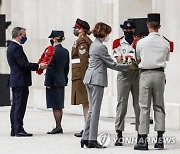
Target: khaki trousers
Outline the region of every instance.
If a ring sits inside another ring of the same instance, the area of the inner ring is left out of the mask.
[[[138,131],[139,123],[139,116],[140,112],[139,103],[139,72],[137,71],[125,72],[121,71],[123,72],[118,72],[117,81],[117,95],[118,93],[117,102],[116,113],[115,130],[124,131],[124,122],[127,111],[127,107],[128,103],[129,93],[131,92],[133,100],[133,105],[135,116],[135,127],[136,131]],[[131,74],[126,74],[129,73]]]
[[[151,70],[143,72],[140,75],[139,91],[139,95],[140,115],[140,120],[139,131],[138,129],[139,134],[149,134],[149,126],[150,112],[151,102],[151,98],[153,98],[153,106],[155,125],[155,131],[165,131],[165,117],[164,98],[165,78],[165,73],[160,71],[154,71]]]

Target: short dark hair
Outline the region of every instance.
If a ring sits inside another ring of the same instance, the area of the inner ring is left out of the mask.
[[[153,22],[147,22],[148,25],[152,28],[156,30],[160,28],[160,22],[155,22],[151,21]]]
[[[19,27],[15,27],[14,29],[13,27],[12,34],[12,38],[16,38],[17,36],[21,35],[23,30],[27,30],[25,28]]]
[[[102,22],[100,22],[96,24],[95,27],[92,31],[92,32],[95,37],[102,38],[106,36],[106,35],[111,33],[112,29],[110,26]]]

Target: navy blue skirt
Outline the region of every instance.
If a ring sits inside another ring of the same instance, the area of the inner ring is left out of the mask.
[[[64,107],[64,89],[66,88],[62,87],[51,87],[50,89],[46,88],[46,98],[47,108],[59,109],[63,109]]]

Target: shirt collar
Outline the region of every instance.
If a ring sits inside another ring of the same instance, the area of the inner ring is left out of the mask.
[[[12,41],[20,45],[21,46],[22,46],[17,40],[13,39],[12,40]]]
[[[149,33],[149,36],[154,35],[159,35],[159,36],[161,35],[157,32],[153,32]]]
[[[124,36],[121,40],[121,44],[129,44],[126,40]]]
[[[54,46],[54,47],[61,44],[60,41],[59,43],[55,43]]]

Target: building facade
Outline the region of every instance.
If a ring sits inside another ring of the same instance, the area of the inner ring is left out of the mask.
[[[180,43],[178,37],[180,34],[180,0],[163,0],[159,1],[155,0],[91,0],[45,0],[1,0],[0,7],[0,14],[6,14],[6,21],[11,21],[12,23],[6,31],[7,39],[11,39],[11,32],[14,26],[19,26],[27,28],[27,34],[28,40],[24,46],[25,51],[30,61],[37,62],[45,48],[45,47],[49,45],[49,41],[48,37],[52,29],[64,30],[66,39],[62,44],[66,48],[71,52],[71,48],[76,37],[73,34],[73,27],[77,18],[83,19],[89,22],[91,29],[98,22],[102,21],[112,26],[112,32],[110,40],[106,45],[107,45],[110,54],[112,55],[112,51],[111,46],[114,39],[123,35],[119,25],[125,20],[129,18],[145,18],[149,12],[159,12],[161,15],[161,28],[160,32],[175,43],[175,48],[174,53],[171,53],[171,58],[167,65],[166,72],[167,82],[165,90],[166,125],[169,128],[176,129],[180,129],[180,94],[179,96],[180,88],[180,69],[178,69],[180,56]],[[109,83],[109,87],[105,89],[105,93],[103,101],[101,115],[108,117],[115,117],[117,100],[116,101],[117,96],[116,85],[117,72],[110,70],[108,71]],[[32,73],[33,79],[33,85],[30,89],[30,94],[28,102],[28,107],[46,109],[44,79],[44,75],[39,76],[34,72]],[[69,78],[69,82],[66,88],[65,111],[67,113],[82,114],[81,106],[71,106],[70,98],[71,96],[71,72],[70,70]],[[6,58],[6,47],[0,47],[0,73],[3,74],[9,73],[9,69]],[[130,95],[128,111],[128,116],[131,117],[135,115],[132,107],[132,100]],[[90,37],[94,40],[93,36]]]

